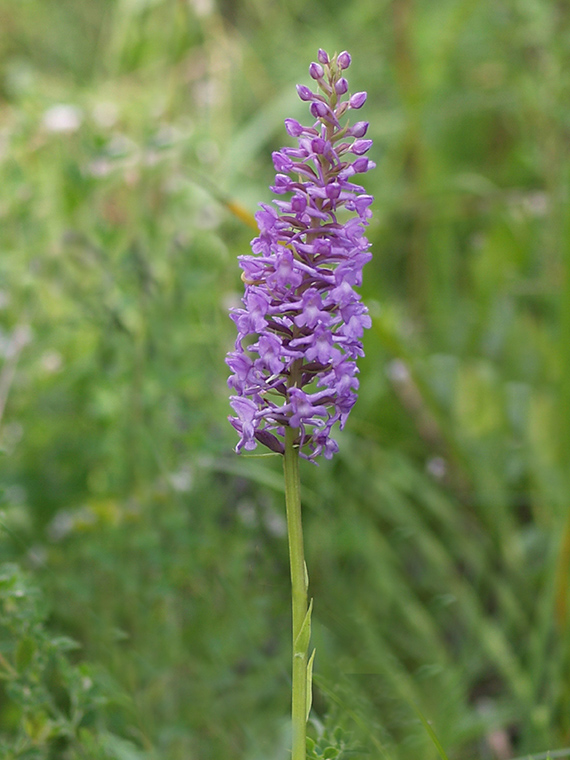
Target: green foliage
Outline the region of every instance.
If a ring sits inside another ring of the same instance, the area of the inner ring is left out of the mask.
[[[104,710],[111,702],[109,686],[94,668],[84,663],[74,664],[69,653],[78,647],[69,637],[53,635],[46,626],[45,603],[38,590],[15,564],[0,565],[0,691],[3,706],[0,727],[0,751],[6,760],[78,760],[87,757],[97,760],[143,760],[147,756],[131,742],[105,731]]]
[[[363,753],[357,749],[350,749],[350,736],[345,736],[344,732],[340,728],[336,728],[332,737],[323,736],[316,742],[309,738],[307,741],[307,756],[308,760],[345,760],[349,758],[365,757],[368,753]]]
[[[265,3],[258,0],[109,0],[98,2],[28,0],[0,5],[0,182],[0,560],[26,566],[26,576],[4,567],[0,720],[6,757],[132,758],[286,760],[288,741],[289,592],[280,458],[234,458],[223,356],[235,338],[226,310],[242,292],[235,257],[248,249],[251,232],[226,204],[233,198],[248,212],[269,198],[270,153],[286,139],[282,119],[306,114],[293,91],[319,47],[352,52],[351,83],[370,92],[366,108],[378,167],[366,183],[376,200],[370,233],[374,253],[362,290],[374,318],[361,367],[359,399],[334,461],[302,468],[303,495],[314,643],[313,756],[437,759],[439,751],[411,706],[416,704],[450,760],[489,758],[498,746],[511,756],[544,756],[570,744],[570,523],[567,510],[570,415],[570,298],[568,270],[568,116],[570,15],[564,4],[538,0],[417,0]],[[81,645],[79,658],[53,631],[61,631]]]

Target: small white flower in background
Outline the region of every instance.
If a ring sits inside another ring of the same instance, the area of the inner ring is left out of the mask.
[[[245,527],[250,528],[256,527],[258,523],[257,514],[255,506],[251,500],[247,499],[241,499],[237,505],[237,514],[240,520]]]
[[[39,544],[37,544],[30,547],[26,555],[26,558],[33,568],[40,569],[46,565],[48,560],[48,553],[46,547]]]
[[[119,116],[119,110],[116,104],[109,102],[99,102],[93,106],[92,113],[93,118],[100,127],[105,129],[109,129],[115,126]]]
[[[59,371],[62,367],[63,359],[60,353],[54,350],[43,352],[41,359],[41,366],[44,371],[49,374]]]
[[[442,457],[436,456],[429,459],[426,463],[426,470],[434,479],[438,480],[442,480],[446,476],[447,472],[447,463]]]
[[[44,113],[42,120],[43,127],[51,132],[58,133],[72,133],[78,130],[81,125],[83,117],[82,111],[76,106],[69,104],[57,104],[47,109]]]
[[[212,14],[214,9],[213,5],[212,0],[190,0],[190,5],[193,6],[195,12],[198,17],[206,17]]]
[[[285,518],[280,514],[274,510],[268,508],[263,515],[263,522],[268,532],[274,537],[281,538],[287,535],[287,526]]]
[[[49,539],[54,542],[58,542],[71,533],[74,527],[74,515],[72,511],[63,509],[56,513],[48,525],[47,524],[46,532]]]
[[[399,359],[395,359],[390,361],[386,368],[386,372],[390,380],[395,383],[400,384],[407,383],[410,379],[409,369],[403,361]]]
[[[193,483],[193,474],[188,466],[184,466],[176,472],[170,473],[168,477],[171,485],[174,490],[181,493],[187,493],[192,489]]]
[[[111,163],[107,159],[103,158],[93,160],[88,166],[87,169],[88,174],[93,177],[100,178],[109,175],[113,167]]]
[[[76,509],[65,509],[59,510],[48,524],[46,528],[46,533],[49,540],[55,543],[60,541],[77,529],[84,529],[97,523],[97,514],[88,506],[84,506]]]

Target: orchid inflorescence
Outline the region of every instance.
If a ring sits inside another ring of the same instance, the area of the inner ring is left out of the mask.
[[[330,459],[339,447],[330,435],[336,421],[342,429],[356,400],[358,384],[356,358],[363,355],[361,337],[372,322],[354,287],[361,284],[363,266],[372,258],[364,231],[371,214],[372,197],[351,180],[376,165],[365,156],[373,142],[365,138],[368,122],[340,125],[340,120],[349,110],[361,108],[367,98],[364,91],[348,95],[348,83],[343,74],[352,61],[346,51],[330,58],[324,50],[318,50],[318,62],[311,63],[309,72],[321,91],[316,93],[306,86],[297,84],[298,97],[310,104],[310,112],[316,120],[309,128],[290,118],[285,120],[286,131],[299,142],[297,148],[286,147],[272,154],[276,175],[272,191],[278,196],[290,194],[288,200],[273,200],[274,207],[263,203],[256,215],[260,235],[252,241],[252,254],[239,257],[245,289],[242,308],[231,309],[238,332],[235,348],[225,360],[233,372],[227,383],[236,393],[229,399],[236,416],[228,418],[241,436],[235,451],[256,449],[257,442],[283,454],[285,427],[298,429],[296,440],[301,455],[312,460],[321,454]]]

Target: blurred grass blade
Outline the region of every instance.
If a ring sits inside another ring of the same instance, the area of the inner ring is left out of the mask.
[[[556,571],[556,599],[555,603],[556,615],[556,621],[562,634],[567,629],[568,611],[568,599],[570,556],[570,513],[566,518],[560,546],[558,561]]]
[[[417,704],[410,700],[409,703],[420,720],[440,756],[441,760],[449,760],[449,759],[444,749],[435,732],[429,722],[423,714]]]
[[[535,754],[531,754],[515,758],[512,760],[556,760],[557,758],[561,758],[570,757],[570,747],[567,748]]]
[[[204,189],[217,201],[221,204],[232,214],[242,222],[253,229],[257,231],[258,227],[254,215],[247,209],[218,188],[214,183],[202,174],[193,169],[188,172],[189,179],[195,184]]]

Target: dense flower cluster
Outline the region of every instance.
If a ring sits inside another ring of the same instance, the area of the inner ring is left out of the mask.
[[[361,108],[367,98],[364,91],[348,96],[348,83],[343,74],[352,61],[347,51],[331,58],[321,49],[317,61],[310,65],[309,72],[321,91],[316,93],[304,85],[296,86],[300,99],[309,103],[315,123],[307,128],[292,118],[284,120],[288,135],[297,138],[298,146],[272,153],[276,174],[273,193],[290,197],[273,201],[275,207],[264,204],[256,215],[260,234],[252,242],[253,254],[239,257],[245,286],[244,307],[231,310],[238,332],[235,349],[225,359],[233,373],[227,382],[235,394],[229,399],[236,416],[228,418],[241,436],[236,450],[253,450],[259,442],[282,454],[285,426],[298,429],[297,443],[303,456],[313,459],[322,453],[329,459],[339,448],[330,436],[332,426],[338,421],[342,429],[355,400],[358,386],[356,358],[363,355],[361,340],[363,329],[371,326],[370,316],[353,287],[361,284],[362,268],[371,257],[364,229],[371,215],[372,197],[353,181],[354,175],[364,173],[375,166],[365,155],[373,142],[365,138],[368,122],[340,125],[340,120],[349,110]]]

